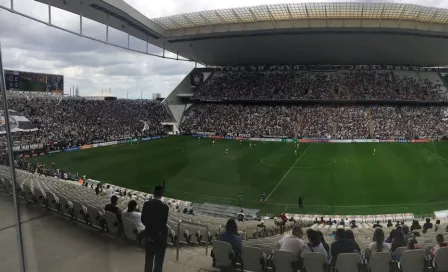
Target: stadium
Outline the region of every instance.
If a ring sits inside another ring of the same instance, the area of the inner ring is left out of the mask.
[[[276,4],[201,11],[149,19],[125,1],[99,1],[35,0],[49,9],[48,22],[30,17],[12,7],[0,6],[4,10],[85,38],[145,55],[196,63],[194,67],[162,101],[138,99],[120,99],[109,93],[86,97],[64,94],[64,75],[1,69],[3,100],[1,134],[0,192],[4,222],[0,224],[0,245],[10,244],[12,249],[1,246],[0,271],[11,271],[68,271],[142,271],[145,261],[145,246],[140,237],[153,223],[145,224],[140,213],[145,205],[158,197],[153,190],[163,184],[164,196],[160,199],[169,209],[167,222],[165,271],[209,271],[226,270],[265,271],[403,271],[448,271],[448,245],[443,241],[448,231],[448,182],[448,132],[448,10],[411,4],[348,2]],[[52,25],[52,7],[79,15],[80,33]],[[105,40],[84,36],[82,31],[83,17],[106,26]],[[127,33],[127,46],[118,46],[109,41],[110,27]],[[230,219],[238,219],[234,231],[240,246],[224,239]],[[293,237],[300,240],[299,254],[284,247],[282,242]],[[130,36],[146,43],[146,51],[136,51],[130,47]],[[107,208],[114,197],[118,198],[113,213]],[[148,46],[160,47],[162,55],[153,54]],[[124,218],[125,213],[139,214],[138,219]],[[141,210],[130,211],[131,201]]]

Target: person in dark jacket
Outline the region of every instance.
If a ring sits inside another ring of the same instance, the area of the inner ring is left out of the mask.
[[[426,222],[423,226],[423,233],[426,233],[428,229],[432,229],[433,228],[433,224],[430,222],[430,218],[426,218]]]
[[[144,203],[141,218],[142,223],[145,227],[146,242],[145,255],[145,272],[162,272],[163,265],[166,248],[166,244],[168,232],[167,223],[169,207],[161,201],[164,190],[162,186],[156,186],[153,194],[154,198]]]
[[[355,253],[355,246],[353,242],[354,241],[348,240],[346,238],[346,234],[344,229],[337,229],[336,232],[336,238],[335,236],[336,241],[332,243],[331,248],[332,263],[333,265],[336,263],[337,257],[339,254],[344,253]]]
[[[114,196],[111,196],[111,203],[106,205],[104,209],[106,211],[113,213],[117,216],[119,222],[121,223],[122,221],[122,213],[121,209],[117,206],[118,198],[116,195],[112,195]]]

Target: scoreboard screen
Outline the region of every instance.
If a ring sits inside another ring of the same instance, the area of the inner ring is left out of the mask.
[[[5,76],[6,90],[17,90],[29,92],[40,92],[59,93],[63,93],[64,87],[64,79],[62,75],[47,74],[27,72],[16,71],[10,70],[4,70]]]

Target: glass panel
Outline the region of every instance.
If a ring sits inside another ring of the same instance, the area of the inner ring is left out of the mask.
[[[256,6],[252,8],[251,9],[256,17],[258,21],[270,21],[271,19],[271,18],[267,9],[266,6]]]
[[[20,271],[21,263],[21,248],[18,236],[19,231],[17,223],[19,219],[16,215],[16,210],[22,213],[23,218],[31,218],[35,214],[28,213],[25,206],[20,203],[19,194],[20,187],[17,182],[14,182],[12,169],[10,162],[15,159],[9,156],[8,139],[6,132],[7,119],[10,119],[10,128],[15,128],[17,124],[15,116],[12,112],[9,112],[9,118],[5,118],[6,115],[4,103],[5,85],[8,89],[18,87],[18,75],[11,71],[5,71],[7,76],[4,76],[3,68],[4,58],[8,57],[5,53],[5,49],[0,48],[0,111],[1,115],[0,136],[0,224],[0,271]],[[18,22],[17,18],[11,14],[4,12],[2,14],[12,21]]]

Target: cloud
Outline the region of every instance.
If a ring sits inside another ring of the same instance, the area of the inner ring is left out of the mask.
[[[193,63],[168,60],[131,52],[74,35],[33,21],[0,9],[0,40],[2,44],[4,64],[5,68],[37,72],[64,74],[65,83],[65,92],[68,93],[71,86],[78,86],[82,95],[89,95],[97,91],[104,90],[111,88],[113,94],[122,97],[139,98],[142,90],[144,98],[150,98],[152,92],[158,92],[165,96],[173,90],[195,65]],[[284,3],[284,0],[231,0],[221,1],[199,0],[124,0],[148,17],[152,18],[182,13],[213,9],[232,8],[265,4],[273,4]],[[15,0],[15,8],[19,11],[42,20],[48,20],[48,7],[33,0]],[[52,23],[77,32],[79,26],[79,18],[71,13],[52,8]],[[83,23],[83,33],[99,39],[105,39],[104,25],[85,19]],[[409,0],[408,3],[437,7],[448,7],[447,1],[431,0],[420,1],[414,0]],[[127,44],[127,35],[117,30],[110,30],[110,40],[121,45]],[[131,37],[131,47],[141,50],[146,50],[146,44]],[[161,55],[161,49],[151,46],[149,51]],[[0,5],[9,6],[10,0],[0,0]],[[319,2],[311,0],[305,1],[286,1],[289,2]],[[361,2],[382,2],[384,1],[367,0]],[[394,1],[393,2],[404,3],[404,1]]]

